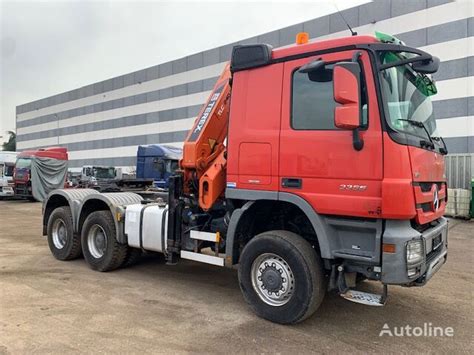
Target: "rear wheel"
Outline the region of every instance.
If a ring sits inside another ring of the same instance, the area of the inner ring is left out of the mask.
[[[83,226],[81,236],[82,248],[85,260],[92,269],[99,271],[111,271],[121,266],[126,256],[127,252],[128,246],[117,242],[115,224],[111,214],[107,211],[97,211],[90,214],[86,219]]]
[[[142,255],[142,253],[141,249],[133,248],[132,247],[128,247],[126,255],[122,265],[120,265],[124,268],[132,266],[138,263]]]
[[[239,282],[244,298],[258,316],[282,324],[290,324],[300,322],[312,315],[320,305],[325,295],[326,283],[322,271],[322,265],[320,257],[308,242],[296,234],[286,231],[269,231],[261,234],[253,238],[245,247],[240,258],[239,273]]]
[[[54,257],[59,260],[71,260],[81,256],[81,245],[79,236],[74,234],[72,213],[69,207],[64,206],[54,209],[48,220],[47,231],[49,248]]]

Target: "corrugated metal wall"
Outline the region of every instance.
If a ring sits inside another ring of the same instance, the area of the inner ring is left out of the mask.
[[[445,157],[446,161],[446,175],[448,183],[448,187],[452,188],[471,189],[471,180],[474,176],[474,154],[450,154]]]

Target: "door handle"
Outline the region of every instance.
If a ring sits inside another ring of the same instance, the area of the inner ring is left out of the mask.
[[[298,188],[298,189],[302,187],[302,179],[298,178],[282,178],[282,187],[287,188]]]

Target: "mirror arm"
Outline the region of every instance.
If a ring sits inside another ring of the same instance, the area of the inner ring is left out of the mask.
[[[359,151],[363,149],[364,145],[364,141],[361,137],[360,135],[359,128],[357,128],[353,130],[353,146],[355,150]]]
[[[361,129],[357,128],[353,130],[353,146],[356,151],[358,151],[362,150],[364,146],[364,142],[360,135],[360,130]],[[362,52],[358,51],[353,54],[352,59],[353,62],[358,63]],[[361,119],[359,119],[359,123],[361,123]]]

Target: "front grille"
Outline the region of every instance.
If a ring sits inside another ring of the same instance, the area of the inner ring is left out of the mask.
[[[426,256],[426,263],[428,264],[432,261],[440,254],[442,249],[443,249],[441,244],[437,249],[430,251]]]
[[[421,225],[412,220],[411,224],[412,228],[413,228],[419,232],[422,233],[427,230],[431,228],[435,227],[441,223],[437,220],[432,221],[428,223]]]
[[[416,182],[412,184],[415,186],[420,186],[421,191],[423,192],[427,192],[431,191],[433,184],[436,184],[438,188],[438,190],[442,190],[443,187],[445,183],[443,182],[435,182],[437,183],[431,182]]]

